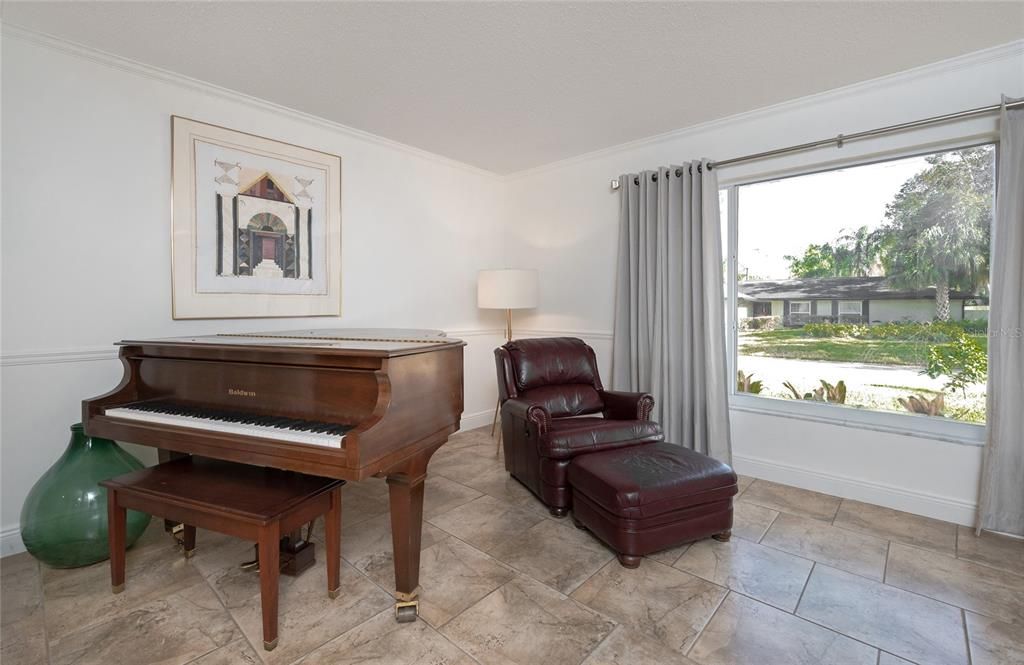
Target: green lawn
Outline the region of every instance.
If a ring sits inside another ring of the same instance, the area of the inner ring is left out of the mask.
[[[922,367],[926,364],[928,349],[934,342],[911,340],[882,340],[839,338],[818,338],[805,336],[801,328],[767,331],[754,331],[742,333],[739,340],[741,354],[784,358],[841,362],[857,362],[877,364],[916,366]],[[987,349],[987,335],[973,335],[983,349]]]

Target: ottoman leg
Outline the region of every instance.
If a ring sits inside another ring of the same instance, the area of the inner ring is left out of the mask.
[[[636,569],[640,564],[643,557],[624,554],[619,553],[618,556],[618,560],[623,567],[630,569]]]
[[[726,531],[712,535],[712,538],[720,542],[728,542],[731,538],[731,529]]]

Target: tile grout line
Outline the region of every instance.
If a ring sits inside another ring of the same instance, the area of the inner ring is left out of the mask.
[[[890,539],[887,544],[885,559],[883,569],[882,583],[886,584],[887,575],[888,571],[888,566],[890,554],[892,546],[892,542]]]
[[[393,607],[389,607],[373,615],[349,629],[342,632],[329,638],[323,642],[318,644],[308,651],[291,662],[293,664],[329,643],[364,625],[384,612],[393,611]],[[373,585],[382,588],[377,585],[366,575],[360,570],[346,560],[342,559],[347,563],[360,575],[362,576]],[[389,596],[392,601],[394,601],[394,594],[385,591]],[[265,658],[257,650],[257,655],[260,656],[262,661],[266,662]],[[416,619],[422,621],[422,619]]]
[[[910,589],[905,588],[889,582],[882,582],[876,579],[869,578],[859,574],[850,572],[833,565],[822,563],[823,566],[836,570],[840,572],[860,578],[899,591],[910,594],[917,597],[935,602],[959,610],[964,609],[957,605]],[[979,612],[974,612],[983,616],[1001,621],[1006,621],[1006,619],[996,616]],[[931,550],[922,550],[926,552]]]
[[[794,553],[769,544],[761,543],[757,543],[764,547],[805,561],[809,561],[815,564],[819,563],[825,566],[856,577],[877,583],[881,583],[881,581],[875,578],[869,577],[863,574],[850,571],[837,565],[817,560],[804,555]]]
[[[605,642],[609,641],[611,637],[621,625],[617,622],[613,622],[614,626],[610,632],[592,649],[585,654],[583,656],[575,665],[579,665],[584,662],[599,649]]]
[[[705,630],[710,624],[730,594],[735,592],[730,588],[724,587],[726,592],[719,601],[714,610],[708,617],[706,621],[696,633],[690,645],[683,654],[683,655],[688,657],[689,654],[693,649]]]
[[[194,569],[204,583],[211,592],[238,631],[241,638],[259,657],[259,653],[241,628],[234,616],[223,600],[210,580],[199,569],[195,567],[191,560],[186,560],[187,565]],[[222,645],[216,646],[212,649],[191,659],[184,664],[187,665],[207,656],[208,655],[236,640],[232,640]]]
[[[961,607],[950,602],[930,596],[921,592],[914,591],[888,582],[883,582],[888,586],[925,598],[933,600],[958,609],[967,609],[977,614],[1001,621],[1007,621],[1006,618],[992,614]],[[988,570],[996,570],[1010,575],[1015,578],[1021,577],[1013,573],[965,559],[952,559],[963,564],[979,566]],[[929,549],[904,543],[897,543],[895,544],[928,553],[941,554]]]
[[[797,612],[802,601],[803,597],[805,593],[811,577],[812,576],[818,562],[813,562],[811,568],[805,581],[800,594],[797,602],[791,614],[798,617]]]
[[[756,542],[761,545],[763,540],[777,520],[783,513],[780,511],[775,511],[776,515],[772,519],[768,526],[761,535]]]
[[[811,516],[805,513],[803,514],[780,508],[778,505],[773,506],[760,503],[755,500],[743,499],[742,502],[765,509],[772,510],[781,514],[785,514],[803,519],[813,520],[827,525],[831,525],[831,520],[835,518],[826,519]],[[733,501],[739,501],[738,498]]]
[[[789,613],[776,607],[757,599],[744,593],[730,589],[730,593],[734,593],[744,597],[754,602],[779,611],[835,634],[879,651],[883,650],[882,648],[856,637],[851,636],[827,625],[819,622],[809,617],[793,613]]]
[[[962,623],[964,637],[968,660],[968,665],[972,665],[973,661],[969,632],[967,626],[966,611],[964,608],[960,608],[961,619]]]
[[[231,620],[239,632],[242,638],[245,642],[259,658],[259,653],[251,642],[246,634],[236,620],[234,615],[226,605],[224,600],[213,586],[212,582],[197,569],[197,571],[200,575]],[[190,663],[211,653],[212,651],[189,661]],[[261,602],[262,600],[262,592],[261,594]]]
[[[743,593],[731,590],[732,593],[736,593],[762,605],[779,611],[835,634],[877,650],[881,652],[881,648],[864,640],[847,634],[825,624],[819,622],[809,617],[793,613],[789,613]]]
[[[879,648],[879,660],[882,654],[887,654],[912,664],[913,665],[922,665],[919,661],[914,661],[902,656],[899,656],[890,651]],[[930,664],[924,663],[923,665],[929,665]]]

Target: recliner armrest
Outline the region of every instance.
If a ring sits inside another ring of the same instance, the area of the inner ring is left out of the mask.
[[[650,419],[650,415],[654,405],[654,397],[648,393],[640,393],[602,390],[599,393],[604,405],[603,413],[606,418],[621,420],[640,420],[645,421]]]
[[[545,433],[549,428],[551,421],[551,416],[544,406],[521,399],[513,398],[505,401],[501,407],[501,415],[503,419],[507,417],[512,418],[520,419],[537,426],[539,435]]]

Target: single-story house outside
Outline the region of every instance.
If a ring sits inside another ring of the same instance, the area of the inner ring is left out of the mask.
[[[895,286],[888,277],[865,277],[808,278],[772,281],[741,281],[738,285],[738,307],[740,320],[753,317],[777,316],[785,326],[796,326],[811,322],[876,323],[895,321],[932,321],[935,317],[935,287],[908,289]],[[950,319],[964,320],[966,305],[980,298],[976,294],[955,290],[950,290]]]

